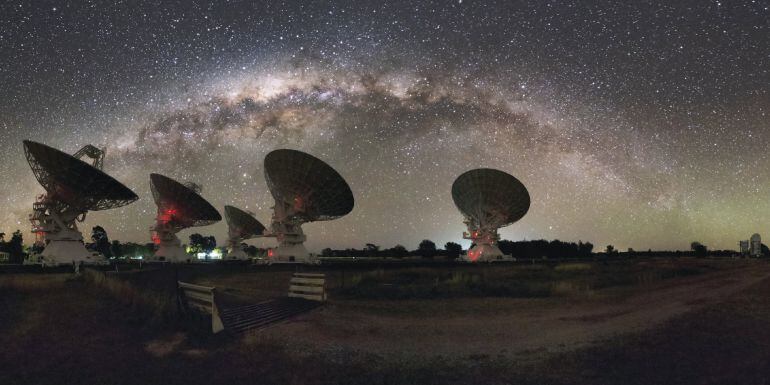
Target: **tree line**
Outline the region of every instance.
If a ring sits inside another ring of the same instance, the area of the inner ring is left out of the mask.
[[[6,234],[0,231],[0,252],[8,253],[8,263],[22,263],[25,256],[23,241],[23,236],[20,230],[17,230],[11,234],[10,238],[6,241]]]
[[[150,256],[154,253],[154,243],[136,243],[132,242],[122,243],[118,240],[114,240],[110,241],[109,237],[105,229],[99,225],[92,228],[91,237],[91,242],[86,244],[86,248],[90,250],[99,252],[107,258],[116,258],[120,259],[127,258],[131,259]]]
[[[558,240],[546,241],[546,240],[513,241],[503,240],[498,242],[498,246],[503,253],[507,255],[512,255],[517,258],[535,259],[540,258],[554,259],[577,258],[587,258],[592,257],[594,245],[589,242],[565,242]]]
[[[365,258],[382,257],[403,258],[413,256],[418,256],[426,258],[431,258],[441,256],[453,258],[458,258],[462,251],[461,245],[453,242],[448,242],[444,245],[444,249],[438,249],[435,243],[429,240],[422,240],[416,249],[410,251],[404,246],[400,244],[390,248],[383,249],[379,246],[368,242],[363,249],[350,248],[344,249],[333,249],[329,248],[323,249],[321,255],[324,257],[346,257]]]
[[[108,234],[103,227],[99,226],[92,227],[91,242],[86,244],[87,249],[98,252],[108,258],[116,258],[120,259],[145,257],[153,254],[155,250],[155,245],[151,242],[142,244],[133,242],[123,243],[117,240],[110,241]],[[188,250],[192,253],[196,254],[200,252],[204,252],[208,253],[212,251],[218,246],[214,236],[204,236],[198,233],[190,234],[189,241],[189,246]]]
[[[622,254],[611,245],[607,245],[603,252],[593,253],[594,245],[589,242],[566,242],[558,240],[541,240],[520,241],[500,240],[498,246],[503,254],[525,259],[542,259],[589,258],[595,255],[610,257],[622,255],[629,257],[693,256],[698,257],[730,257],[736,255],[735,250],[709,250],[707,246],[697,241],[692,242],[690,251],[636,251],[630,248]],[[446,242],[443,248],[438,248],[435,242],[425,239],[420,242],[416,249],[409,250],[403,244],[384,249],[374,243],[368,243],[361,249],[352,248],[342,249],[324,248],[320,254],[324,257],[373,258],[379,257],[402,258],[411,257],[456,259],[465,252],[460,244],[453,242]],[[100,226],[93,226],[91,233],[91,242],[85,244],[87,249],[99,252],[108,258],[135,258],[153,255],[155,248],[154,243],[122,243],[117,240],[110,241],[106,230]],[[22,231],[16,230],[7,240],[6,233],[0,232],[0,252],[8,253],[8,263],[22,263],[26,254],[24,248]],[[190,234],[188,250],[192,253],[210,252],[217,248],[217,242],[215,236],[205,236],[198,233]],[[243,250],[252,257],[267,255],[267,249],[261,248],[243,243]],[[770,249],[762,243],[762,255],[770,258]],[[29,251],[36,251],[33,245]]]
[[[416,257],[431,258],[440,257],[455,259],[465,252],[460,244],[453,242],[446,242],[443,249],[439,249],[433,241],[427,239],[420,242],[416,249],[408,250],[405,246],[401,245],[383,249],[379,246],[368,242],[363,249],[350,248],[344,249],[335,249],[327,248],[322,251],[321,255],[325,257],[349,257],[362,258],[385,257],[397,258]],[[593,245],[589,242],[565,242],[557,240],[549,241],[543,240],[519,241],[499,240],[498,245],[503,254],[512,255],[517,258],[574,258],[589,257],[593,255]]]

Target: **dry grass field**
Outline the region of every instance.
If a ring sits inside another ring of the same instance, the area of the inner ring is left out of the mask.
[[[213,267],[209,266],[120,273],[104,284],[68,274],[0,274],[0,384],[108,383],[113,384],[231,384],[235,383],[286,384],[401,384],[420,383],[443,384],[485,383],[540,384],[763,383],[770,374],[770,265],[758,260],[660,260],[532,266],[513,265],[352,269],[318,268],[326,271],[332,300],[324,307],[278,325],[242,336],[211,336],[175,317],[161,294],[172,289],[175,278],[218,286],[228,304],[244,303],[284,295],[292,268]]]

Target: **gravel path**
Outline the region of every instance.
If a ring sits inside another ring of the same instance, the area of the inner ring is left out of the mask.
[[[490,356],[506,355],[522,359],[536,359],[549,353],[568,351],[611,339],[618,335],[646,330],[684,313],[718,303],[728,297],[770,276],[770,265],[758,264],[751,267],[663,281],[643,286],[601,290],[588,297],[577,298],[521,299],[457,299],[414,301],[377,301],[373,302],[341,301],[328,305],[324,309],[268,329],[271,336],[323,348],[328,346],[380,354],[443,355],[457,357]]]

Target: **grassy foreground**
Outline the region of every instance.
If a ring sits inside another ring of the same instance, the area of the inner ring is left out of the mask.
[[[108,290],[67,274],[52,275],[10,275],[0,276],[0,383],[5,384],[60,384],[64,383],[113,384],[223,384],[246,383],[273,384],[461,384],[476,383],[499,384],[574,384],[729,383],[762,384],[770,373],[770,281],[765,280],[715,306],[683,315],[645,332],[622,336],[585,349],[552,355],[535,362],[518,362],[502,356],[478,355],[395,357],[346,350],[332,346],[308,350],[271,336],[270,329],[240,338],[216,337],[180,332],[172,322],[154,322],[150,315],[127,303],[118,301]],[[262,282],[244,286],[244,290],[268,290],[280,280],[270,284]],[[220,279],[238,281],[239,275],[221,272]],[[580,276],[587,269],[562,268]]]
[[[704,260],[689,258],[677,259],[659,258],[643,260],[597,261],[537,264],[481,264],[477,265],[447,264],[416,267],[389,265],[359,267],[354,265],[340,266],[299,267],[300,269],[326,273],[327,288],[334,299],[377,300],[449,299],[454,298],[538,298],[589,295],[593,292],[607,288],[640,286],[664,280],[703,274],[716,271],[744,267],[751,262],[744,260]],[[170,270],[154,272],[150,274],[129,274],[125,277],[140,286],[159,287],[158,282],[175,282],[174,274],[182,280],[220,287],[225,295],[245,300],[264,299],[285,294],[288,282],[295,268],[291,266],[255,267],[231,266],[227,267],[187,266],[174,273]]]

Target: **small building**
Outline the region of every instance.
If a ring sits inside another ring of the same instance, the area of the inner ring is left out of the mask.
[[[743,256],[748,256],[750,253],[750,242],[747,240],[741,240],[740,242],[739,240],[740,254]]]
[[[10,254],[6,252],[0,252],[0,263],[6,263],[10,262]]]
[[[755,233],[751,236],[750,241],[750,255],[753,257],[760,257],[762,256],[761,239],[760,235]]]

